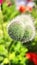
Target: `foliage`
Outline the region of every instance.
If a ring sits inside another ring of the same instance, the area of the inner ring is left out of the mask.
[[[10,8],[5,2],[2,6],[2,10],[3,14],[4,18],[3,16],[4,20],[5,21],[6,21],[10,20],[14,17],[20,13],[16,10],[15,9],[15,5],[10,6]]]

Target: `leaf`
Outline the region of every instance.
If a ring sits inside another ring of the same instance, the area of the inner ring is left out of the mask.
[[[0,62],[4,60],[4,57],[0,56]]]
[[[0,45],[0,55],[2,55],[7,56],[8,54],[8,53],[4,46],[2,45]]]

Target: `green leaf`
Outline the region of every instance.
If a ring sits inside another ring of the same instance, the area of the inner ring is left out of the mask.
[[[0,55],[2,55],[7,56],[8,54],[8,53],[4,46],[2,45],[0,45]]]

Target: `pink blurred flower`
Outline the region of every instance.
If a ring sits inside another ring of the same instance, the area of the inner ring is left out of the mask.
[[[0,4],[2,4],[3,0],[0,0]]]

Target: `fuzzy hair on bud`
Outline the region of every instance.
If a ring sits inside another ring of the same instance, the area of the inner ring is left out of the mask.
[[[31,16],[26,14],[25,15],[23,14],[21,15],[19,15],[16,17],[11,21],[10,22],[8,25],[8,33],[11,38],[18,41],[27,42],[33,40],[35,36],[35,27],[33,23],[33,20]]]

